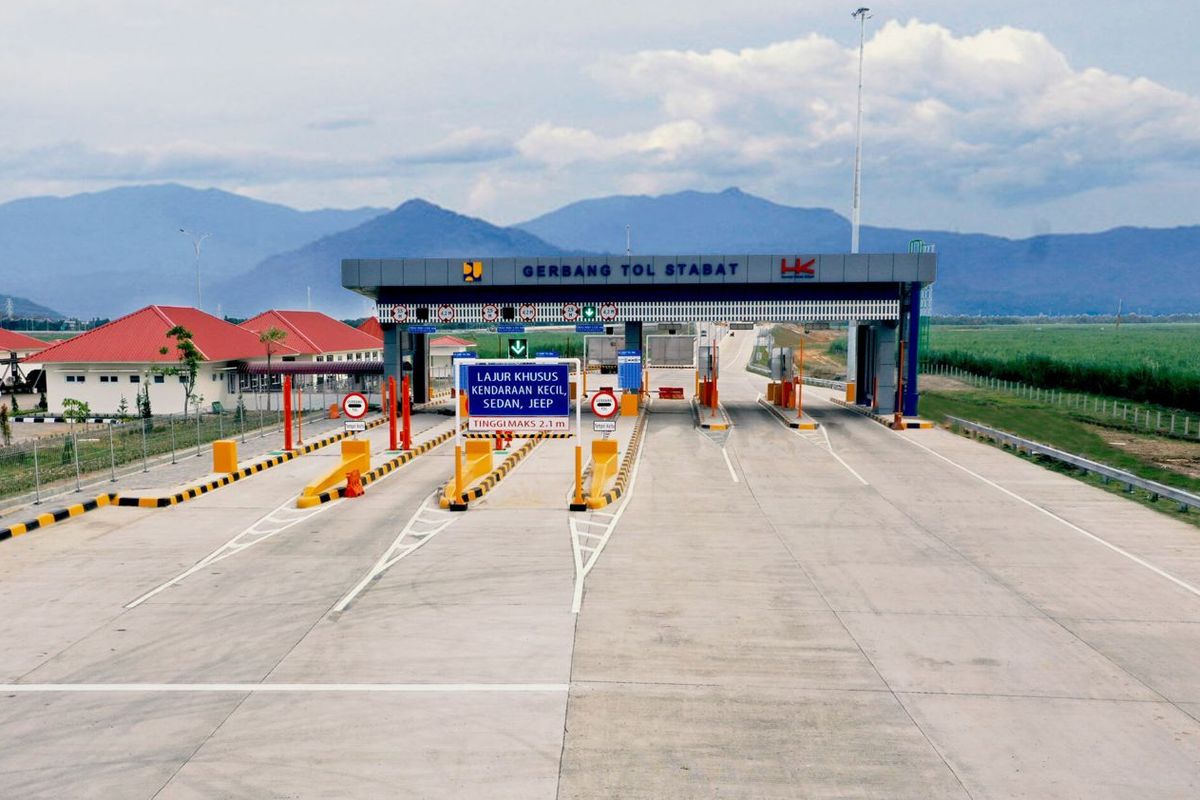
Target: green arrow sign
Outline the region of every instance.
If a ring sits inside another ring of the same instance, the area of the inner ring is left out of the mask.
[[[518,359],[528,357],[529,353],[527,343],[527,339],[523,338],[512,338],[508,340],[508,357]]]
[[[597,310],[595,305],[588,304],[584,306],[582,310],[582,316],[584,320],[595,320],[597,317]]]

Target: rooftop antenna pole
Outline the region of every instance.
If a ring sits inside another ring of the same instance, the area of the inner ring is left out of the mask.
[[[631,256],[631,226],[627,223],[625,227],[626,237],[626,243],[625,256]]]
[[[863,56],[865,40],[865,21],[871,17],[870,8],[860,7],[851,14],[860,21],[860,36],[856,127],[856,141],[853,186],[851,245],[851,253],[859,253],[859,241],[861,186],[862,121],[863,65]]]
[[[204,241],[212,235],[208,233],[201,234],[193,233],[180,227],[179,231],[191,238],[194,247],[196,268],[197,304],[197,309],[202,310],[202,304],[201,279],[200,264],[201,246]]]

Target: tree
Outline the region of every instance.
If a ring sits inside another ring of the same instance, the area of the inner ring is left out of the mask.
[[[187,419],[188,410],[195,388],[199,364],[206,359],[193,342],[193,334],[183,326],[177,325],[166,332],[166,336],[176,340],[177,364],[173,366],[155,368],[159,374],[180,376],[184,390],[184,415]],[[159,352],[165,355],[170,351],[164,345]]]
[[[122,393],[117,409],[117,416],[123,419],[129,416],[129,406],[126,398]]]
[[[267,380],[268,384],[267,403],[267,410],[270,411],[272,376],[271,367],[272,357],[278,344],[282,343],[287,338],[287,331],[273,326],[266,329],[259,334],[259,342],[265,344],[267,359]]]
[[[11,426],[9,420],[8,406],[5,404],[0,404],[0,436],[2,436],[4,445],[7,446],[11,445],[12,433]]]
[[[71,428],[70,435],[65,439],[62,460],[63,465],[69,464],[76,458],[75,447],[75,424],[84,422],[91,414],[90,406],[87,402],[65,397],[63,404],[64,417],[70,422]]]
[[[144,419],[150,419],[152,415],[149,387],[149,380],[143,382],[142,386],[139,390],[137,398],[138,413]]]

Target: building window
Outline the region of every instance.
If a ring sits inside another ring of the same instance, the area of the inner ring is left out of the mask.
[[[140,383],[140,376],[135,374],[129,376],[129,383]]]
[[[187,382],[187,376],[183,375],[179,375],[181,376],[178,376],[178,382],[181,384],[186,384]]]
[[[67,383],[85,383],[85,375],[66,375],[65,379]]]
[[[159,384],[163,384],[166,378],[162,375],[154,375],[154,383]]]
[[[115,375],[100,375],[99,379],[101,383],[114,383],[118,382],[118,377]]]

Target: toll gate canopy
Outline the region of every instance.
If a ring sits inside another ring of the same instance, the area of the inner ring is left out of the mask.
[[[399,375],[407,358],[412,364],[415,389],[421,390],[427,368],[428,334],[439,326],[624,324],[626,347],[643,350],[642,323],[743,322],[763,323],[850,322],[852,339],[848,380],[865,389],[856,394],[856,402],[875,405],[884,414],[894,410],[898,363],[905,366],[903,413],[916,414],[920,289],[936,280],[936,253],[904,253],[868,254],[788,254],[486,258],[346,259],[342,261],[342,286],[374,299],[385,338],[385,375]]]

